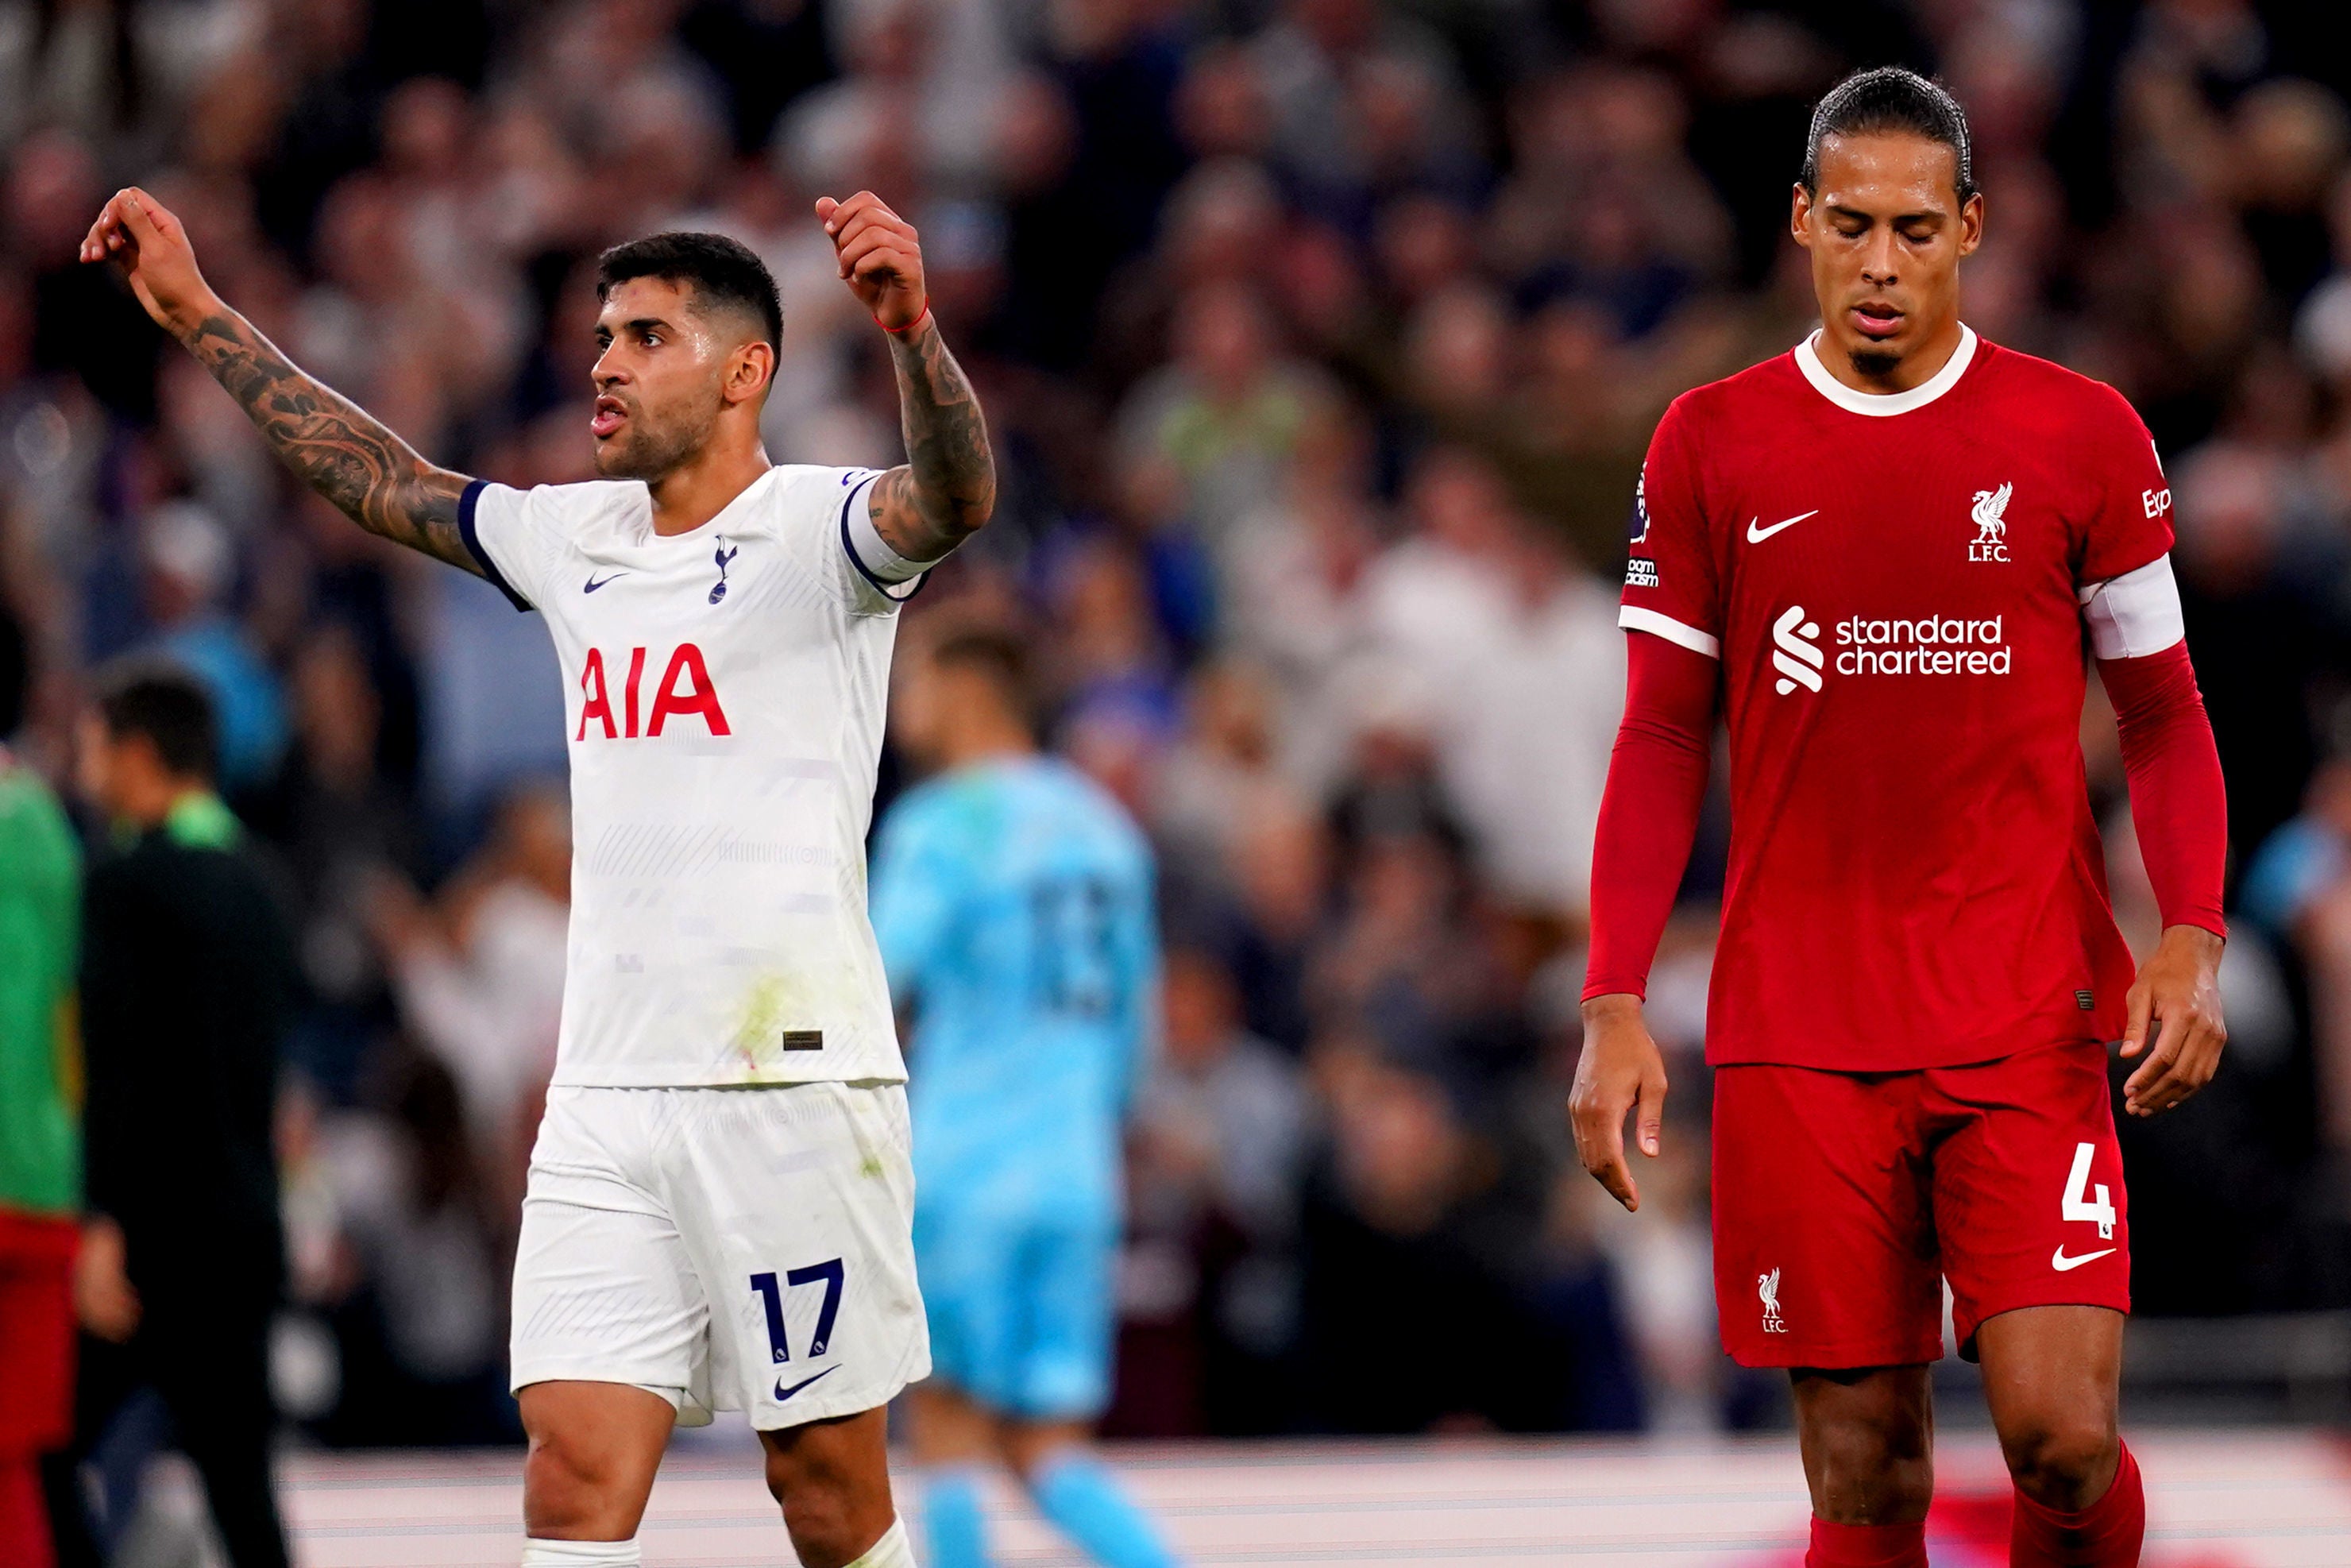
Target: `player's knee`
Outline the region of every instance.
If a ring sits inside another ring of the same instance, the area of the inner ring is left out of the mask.
[[[1923,1517],[1934,1492],[1931,1454],[1925,1435],[1898,1423],[1855,1420],[1837,1423],[1812,1435],[1805,1446],[1818,1505],[1823,1516],[1845,1523],[1886,1523]]]
[[[2099,1482],[2110,1474],[2117,1454],[2117,1433],[2112,1425],[2097,1417],[2053,1414],[2030,1418],[2001,1433],[2002,1450],[2011,1475],[2018,1487],[2035,1500],[2062,1510],[2075,1510],[2095,1500]]]
[[[607,1448],[557,1433],[532,1437],[524,1466],[526,1525],[533,1536],[581,1539],[622,1539],[632,1531],[626,1529],[623,1467]]]
[[[780,1506],[787,1530],[799,1560],[809,1568],[841,1568],[862,1554],[877,1533],[844,1488],[805,1483],[786,1488],[771,1465],[768,1475],[769,1490]]]

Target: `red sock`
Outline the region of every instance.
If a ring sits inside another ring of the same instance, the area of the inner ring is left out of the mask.
[[[1928,1568],[1924,1521],[1885,1525],[1855,1525],[1835,1523],[1814,1517],[1812,1521],[1810,1546],[1805,1560],[1805,1568]]]
[[[53,1568],[52,1543],[45,1501],[36,1463],[31,1458],[0,1455],[0,1561],[25,1568]]]
[[[2139,1468],[2126,1445],[2122,1446],[2116,1476],[2105,1496],[2088,1509],[2074,1513],[2051,1509],[2018,1490],[2011,1529],[2011,1568],[2137,1568],[2146,1527],[2145,1495]]]

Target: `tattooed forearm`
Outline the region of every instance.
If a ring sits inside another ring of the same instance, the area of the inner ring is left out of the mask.
[[[995,503],[995,474],[986,423],[976,394],[932,320],[925,320],[914,332],[891,338],[891,350],[899,387],[903,434],[910,461],[874,484],[869,504],[876,528],[885,542],[908,560],[927,561],[943,557],[987,523]]]
[[[287,465],[332,504],[372,533],[478,573],[479,570],[457,527],[458,502],[467,482],[465,476],[430,465],[393,433],[346,399],[296,367],[248,321],[231,310],[204,319],[184,340],[190,350],[232,394]]]

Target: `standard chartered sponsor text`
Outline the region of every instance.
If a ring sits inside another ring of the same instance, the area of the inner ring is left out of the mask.
[[[2008,674],[2012,669],[2013,653],[2004,641],[2004,616],[1977,619],[1929,616],[1912,618],[1849,617],[1834,627],[1834,668],[1839,674]]]

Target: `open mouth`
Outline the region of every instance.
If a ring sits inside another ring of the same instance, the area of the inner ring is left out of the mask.
[[[1890,337],[1900,330],[1907,319],[1905,313],[1889,304],[1880,301],[1867,301],[1855,307],[1849,314],[1856,329],[1864,335],[1875,339]]]
[[[600,439],[608,437],[616,433],[627,417],[627,408],[616,398],[607,395],[597,398],[593,406],[590,425],[592,434]]]

